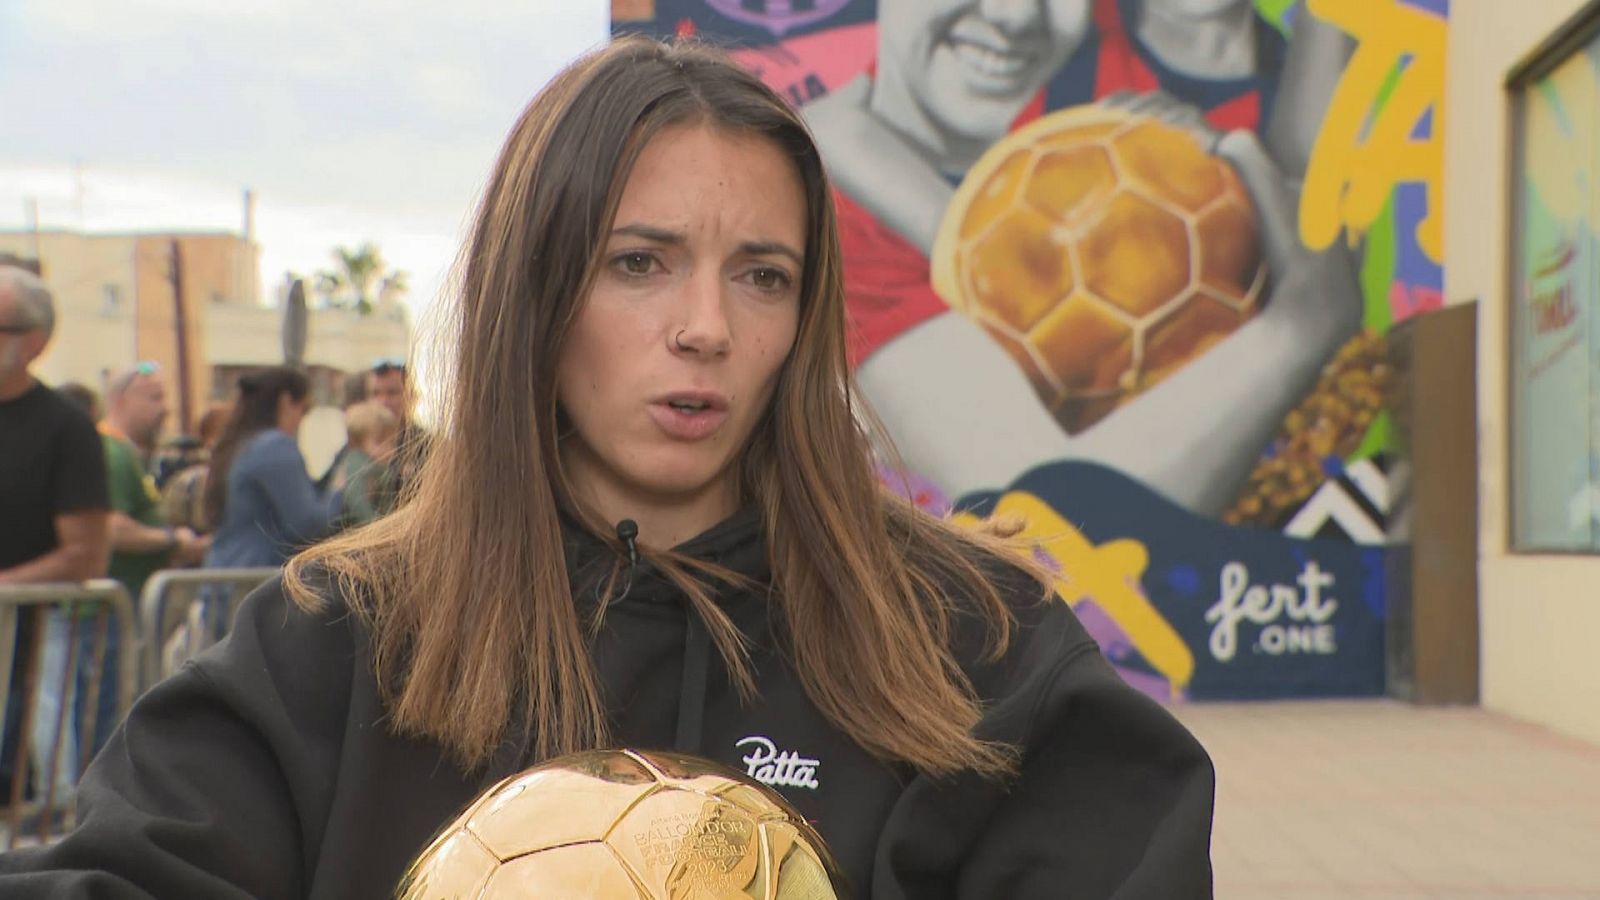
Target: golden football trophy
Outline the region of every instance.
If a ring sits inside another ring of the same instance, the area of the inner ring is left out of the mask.
[[[832,900],[844,895],[838,870],[814,829],[775,792],[743,774],[700,758],[650,751],[614,750],[579,753],[554,759],[500,782],[472,803],[417,859],[401,887],[404,900],[539,898],[543,900]]]

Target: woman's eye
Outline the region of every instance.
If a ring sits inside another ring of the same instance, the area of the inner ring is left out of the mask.
[[[790,277],[783,271],[772,268],[758,268],[751,273],[751,282],[759,289],[767,291],[777,291],[787,289],[791,283]]]
[[[650,274],[654,270],[655,261],[653,257],[646,253],[640,252],[631,252],[620,255],[614,263],[626,274],[632,276],[642,276]]]

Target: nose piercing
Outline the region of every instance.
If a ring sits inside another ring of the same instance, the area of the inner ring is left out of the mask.
[[[686,331],[686,329],[681,329],[674,337],[674,343],[676,348],[680,351],[685,351],[689,349],[682,342],[681,337]]]

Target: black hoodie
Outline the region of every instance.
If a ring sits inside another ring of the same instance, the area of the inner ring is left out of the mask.
[[[623,598],[609,608],[593,651],[619,746],[684,749],[766,779],[817,826],[862,898],[1194,898],[1211,896],[1209,851],[1214,772],[1203,749],[1165,709],[1122,683],[1064,602],[1039,603],[1033,584],[1018,576],[1010,586],[1020,630],[999,662],[976,663],[983,632],[975,616],[964,617],[955,644],[986,707],[977,734],[1022,748],[1020,774],[1003,784],[973,776],[934,779],[877,761],[819,714],[775,644],[765,592],[730,592],[716,599],[750,640],[760,699],[742,706],[701,626],[672,585],[640,563]],[[482,790],[533,762],[527,748],[509,740],[486,770],[466,776],[430,741],[397,737],[386,728],[366,630],[350,615],[301,613],[275,581],[248,598],[228,639],[143,696],[85,776],[80,795],[81,826],[54,846],[0,855],[0,898],[376,898],[390,896],[407,865],[437,831]],[[678,549],[770,584],[765,543],[754,517],[740,515]],[[615,556],[603,542],[570,528],[568,562],[577,596],[588,603]]]

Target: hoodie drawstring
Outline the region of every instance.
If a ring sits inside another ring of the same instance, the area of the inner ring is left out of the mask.
[[[686,626],[682,676],[674,748],[680,753],[699,754],[701,747],[711,642],[710,635],[700,614],[686,602],[684,607]]]
[[[696,754],[700,751],[711,647],[710,635],[701,616],[686,600],[684,607],[686,626],[682,676],[674,748],[683,753]],[[638,562],[637,538],[638,526],[632,519],[623,519],[616,524],[616,534],[628,552],[628,564],[622,587],[612,602],[619,602],[626,598],[631,589]],[[601,583],[596,585],[596,602],[600,602]]]

